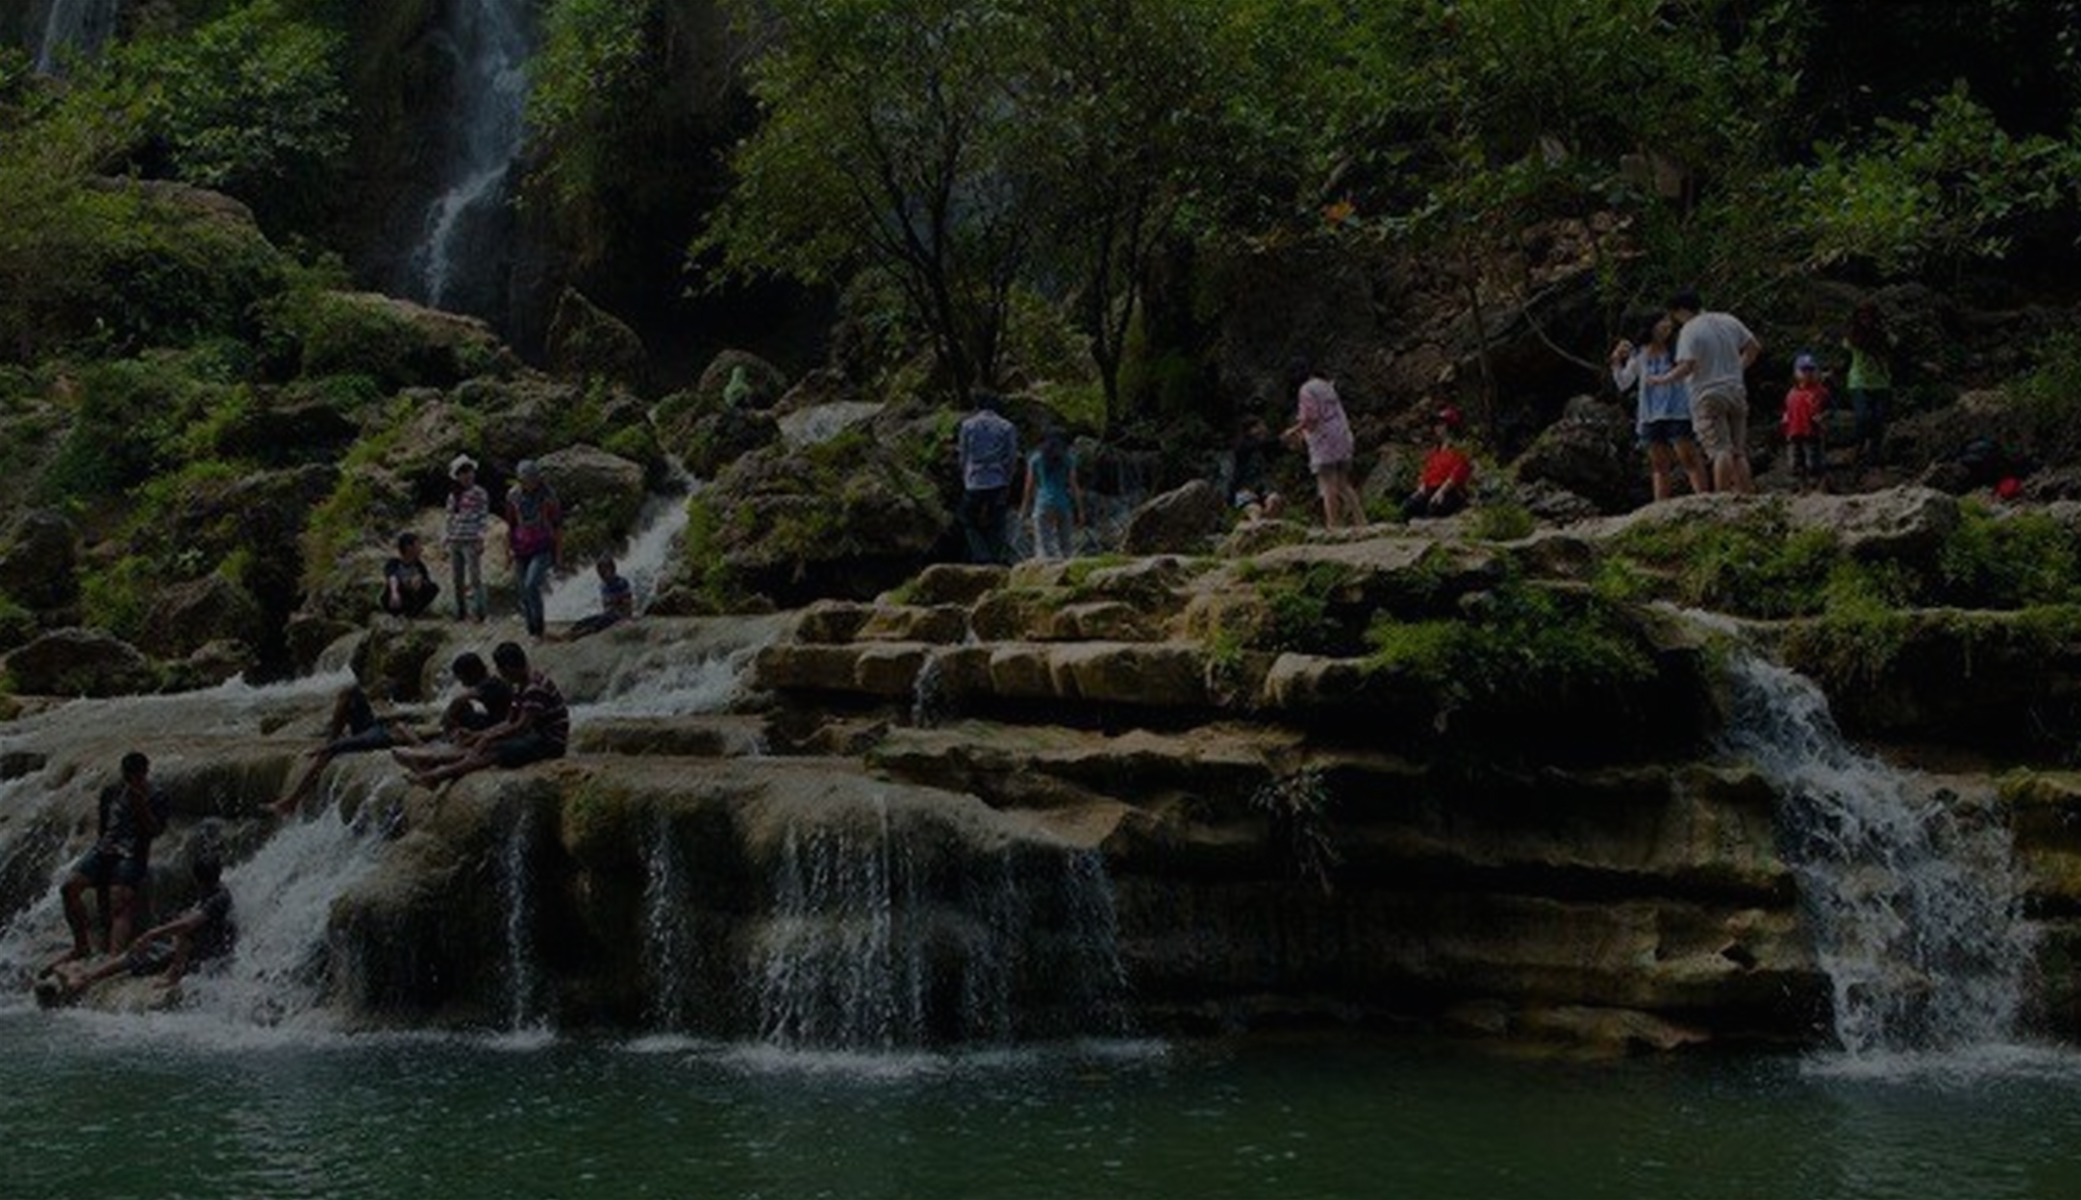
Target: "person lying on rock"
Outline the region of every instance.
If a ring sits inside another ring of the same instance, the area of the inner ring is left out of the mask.
[[[221,883],[221,863],[212,856],[197,857],[192,872],[199,892],[195,903],[176,917],[141,934],[126,953],[113,953],[99,964],[73,963],[53,971],[56,995],[38,994],[48,1000],[74,998],[101,981],[126,973],[135,977],[158,976],[153,985],[164,990],[174,988],[192,967],[229,956],[236,939],[231,892]]]
[[[121,758],[119,781],[103,790],[98,800],[97,839],[92,849],[77,862],[59,890],[73,945],[68,953],[45,968],[88,957],[92,951],[85,895],[90,888],[97,892],[102,917],[108,926],[107,953],[119,954],[130,946],[144,888],[150,877],[150,849],[153,841],[165,828],[170,815],[170,802],[166,794],[150,782],[148,757],[134,750]]]
[[[573,641],[597,633],[634,617],[634,596],[631,580],[618,574],[615,561],[611,556],[601,555],[595,564],[598,577],[600,611],[576,621],[561,637],[552,640]]]
[[[519,691],[507,720],[486,730],[458,733],[455,747],[427,748],[415,751],[393,750],[393,757],[410,770],[413,783],[430,787],[494,765],[508,770],[566,755],[570,715],[556,684],[544,673],[532,669],[521,645],[510,641],[500,643],[493,652],[493,665],[500,676]]]
[[[307,752],[303,770],[288,791],[270,807],[276,815],[286,817],[298,811],[314,789],[323,770],[333,759],[342,755],[385,750],[400,744],[417,744],[420,738],[397,718],[386,721],[378,718],[364,688],[356,682],[344,688],[336,695],[324,744]]]

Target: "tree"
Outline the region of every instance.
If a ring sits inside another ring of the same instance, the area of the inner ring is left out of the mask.
[[[729,157],[735,185],[696,245],[696,256],[713,255],[724,276],[776,271],[812,283],[835,282],[860,269],[879,268],[895,281],[912,313],[929,332],[943,373],[957,394],[995,379],[1009,297],[1037,232],[1028,219],[1029,172],[1015,152],[1020,111],[1007,66],[1021,46],[1015,17],[1004,0],[773,0],[742,11],[766,40],[749,76],[764,119]]]

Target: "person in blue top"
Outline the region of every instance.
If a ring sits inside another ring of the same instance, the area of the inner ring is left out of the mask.
[[[1052,431],[1045,436],[1040,447],[1028,457],[1020,520],[1033,522],[1035,557],[1043,559],[1066,558],[1074,556],[1076,533],[1084,523],[1084,504],[1078,477],[1078,460],[1062,433]]]
[[[596,572],[598,576],[600,611],[574,622],[562,640],[576,640],[604,630],[614,625],[630,619],[635,615],[632,582],[626,577],[619,575],[615,561],[611,556],[602,555],[596,561]]]
[[[1693,431],[1687,383],[1681,380],[1653,385],[1649,380],[1669,373],[1674,366],[1674,320],[1665,316],[1656,321],[1638,345],[1622,339],[1614,348],[1609,359],[1613,380],[1621,395],[1637,386],[1636,431],[1639,442],[1647,448],[1654,501],[1666,500],[1672,495],[1672,467],[1680,464],[1694,495],[1712,490]]]
[[[120,955],[131,944],[143,889],[150,878],[150,850],[153,840],[164,831],[170,816],[170,802],[166,794],[150,782],[148,758],[134,750],[121,758],[119,782],[103,790],[99,798],[96,843],[75,865],[59,891],[73,943],[69,953],[50,966],[90,956],[92,949],[85,895],[90,888],[98,893],[108,928],[107,952]]]

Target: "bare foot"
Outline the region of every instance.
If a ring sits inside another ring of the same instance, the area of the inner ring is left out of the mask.
[[[270,812],[278,818],[287,819],[295,815],[298,809],[298,805],[294,797],[283,797],[268,806]]]
[[[47,962],[36,971],[38,977],[58,974],[64,965],[88,958],[91,952],[89,949],[74,947],[58,957]]]

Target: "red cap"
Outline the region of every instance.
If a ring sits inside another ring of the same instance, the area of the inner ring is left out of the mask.
[[[1995,496],[2003,500],[2012,500],[2019,496],[2021,491],[2021,482],[2016,476],[2008,476],[2003,478],[1995,485],[1994,492]]]
[[[1455,430],[1461,429],[1463,422],[1462,414],[1456,407],[1448,405],[1437,411],[1436,422]]]

